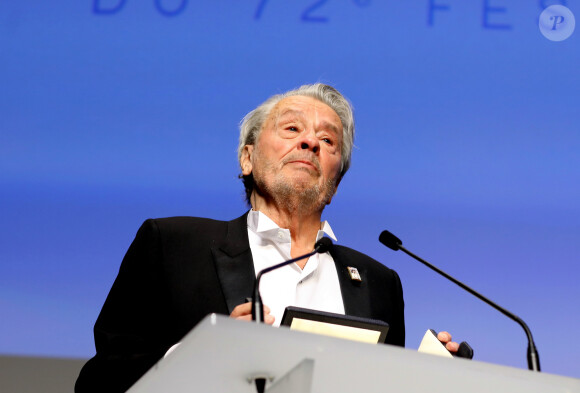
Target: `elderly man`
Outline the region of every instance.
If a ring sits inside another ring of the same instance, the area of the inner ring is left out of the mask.
[[[251,305],[244,300],[251,295],[256,273],[264,268],[311,251],[316,241],[325,235],[335,238],[330,225],[321,221],[322,211],[331,201],[343,176],[349,168],[354,131],[352,110],[347,100],[334,88],[321,84],[314,84],[272,97],[246,116],[242,122],[238,156],[247,197],[251,210],[239,218],[228,222],[192,217],[176,217],[146,221],[139,230],[124,259],[117,277],[94,327],[96,354],[84,367],[75,386],[75,392],[121,392],[126,390],[207,314],[219,313],[242,319],[251,319]],[[266,323],[279,324],[285,307],[291,305],[382,320],[391,325],[386,342],[403,347],[405,338],[402,288],[398,274],[365,255],[345,247],[334,245],[330,251],[282,268],[264,277],[261,287]],[[352,279],[348,268],[357,268],[362,280]]]

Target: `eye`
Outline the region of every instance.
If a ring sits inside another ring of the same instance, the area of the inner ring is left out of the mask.
[[[289,131],[297,132],[298,130],[298,128],[294,126],[291,126],[287,128]]]
[[[333,145],[333,141],[329,138],[323,138],[322,140],[329,145]]]

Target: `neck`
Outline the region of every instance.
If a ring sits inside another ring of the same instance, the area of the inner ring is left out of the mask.
[[[284,203],[278,203],[271,199],[267,199],[254,192],[251,199],[252,203],[252,209],[264,213],[281,228],[289,229],[291,237],[291,257],[294,258],[312,251],[313,250],[317,234],[321,227],[321,221],[322,209],[309,208],[298,201],[293,201],[285,200]],[[306,263],[306,260],[297,263],[302,269]]]

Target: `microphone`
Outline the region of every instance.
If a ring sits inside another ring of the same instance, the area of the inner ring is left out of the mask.
[[[379,241],[389,248],[395,251],[401,250],[408,255],[422,263],[426,266],[448,279],[465,290],[491,306],[519,324],[524,330],[527,336],[528,341],[527,360],[529,369],[533,371],[540,371],[539,354],[534,343],[532,335],[530,330],[526,323],[519,317],[498,305],[492,301],[433,265],[416,255],[412,253],[402,246],[402,241],[391,233],[385,230],[379,235]]]
[[[259,272],[255,280],[252,298],[252,320],[256,323],[264,323],[263,305],[259,290],[259,286],[262,275],[287,265],[309,257],[317,253],[324,253],[330,250],[332,246],[332,242],[329,238],[323,237],[315,243],[314,250],[311,252],[301,256],[283,262],[264,269]],[[258,377],[254,379],[258,393],[263,393],[265,389],[266,378]]]
[[[314,250],[311,252],[301,256],[283,262],[261,270],[256,277],[252,299],[252,321],[259,323],[264,323],[263,305],[259,290],[259,286],[262,275],[287,265],[309,257],[317,253],[324,253],[330,250],[332,246],[332,242],[328,237],[323,237],[315,243]]]

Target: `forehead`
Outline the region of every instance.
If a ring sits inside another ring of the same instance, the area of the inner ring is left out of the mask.
[[[317,120],[329,122],[335,126],[338,130],[342,130],[342,124],[339,116],[330,106],[315,98],[307,96],[291,96],[283,99],[278,102],[271,111],[268,117],[268,120],[275,121],[282,117],[293,117],[302,118],[306,120]]]

